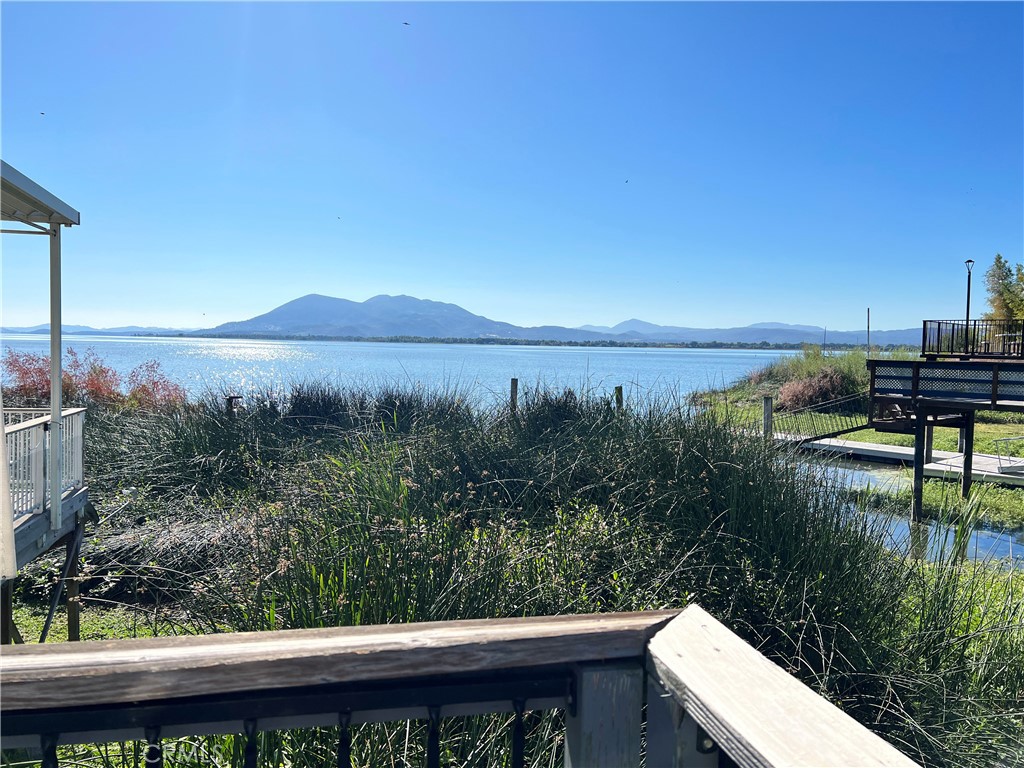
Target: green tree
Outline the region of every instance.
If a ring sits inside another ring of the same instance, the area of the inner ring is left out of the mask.
[[[994,320],[1005,320],[1024,319],[1024,264],[1017,264],[1011,268],[1010,263],[999,254],[996,254],[993,264],[985,274],[985,279],[990,310],[984,315],[985,319]]]
[[[1024,264],[1018,263],[1015,269],[1015,282],[1008,292],[1008,296],[1007,301],[1016,319],[1024,319]]]

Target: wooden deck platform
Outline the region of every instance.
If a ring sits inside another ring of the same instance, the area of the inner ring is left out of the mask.
[[[53,547],[66,537],[73,533],[88,501],[88,486],[66,491],[62,499],[61,527],[52,530],[49,511],[26,515],[16,518],[14,524],[17,566],[18,570]]]
[[[83,458],[85,408],[63,409],[60,422],[60,506],[51,510],[50,497],[56,493],[51,484],[51,464],[54,459],[51,448],[50,412],[42,409],[5,409],[3,413],[3,433],[8,457],[17,566],[19,570],[73,532],[88,502],[88,489],[85,484]]]
[[[909,446],[882,445],[838,438],[806,442],[802,447],[809,450],[866,461],[913,466],[914,448]],[[999,459],[994,455],[975,453],[973,457],[972,480],[1024,487],[1024,473],[1008,473],[999,471]],[[934,450],[932,455],[933,461],[924,465],[924,473],[926,477],[956,480],[961,476],[963,468],[963,453]],[[1024,459],[1017,459],[1020,464],[1024,470]]]

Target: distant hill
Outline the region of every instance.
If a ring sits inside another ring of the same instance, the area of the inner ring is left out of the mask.
[[[633,318],[613,326],[587,325],[576,328],[553,326],[522,327],[476,315],[457,305],[405,296],[378,295],[361,302],[310,293],[251,319],[226,323],[211,329],[191,330],[156,327],[128,326],[100,329],[78,325],[62,325],[63,334],[94,335],[153,335],[327,337],[379,338],[400,337],[575,342],[614,342],[758,344],[799,344],[803,343],[866,344],[866,331],[834,331],[815,326],[764,322],[743,327],[707,329],[659,325]],[[872,331],[872,343],[880,345],[916,345],[920,343],[920,328]],[[48,335],[49,324],[0,328],[1,333]]]
[[[475,315],[457,305],[405,296],[375,296],[361,303],[314,294],[310,294],[286,303],[262,315],[243,321],[227,323],[208,330],[198,331],[194,335],[220,335],[265,334],[292,336],[338,336],[371,337],[416,336],[430,338],[454,338],[539,339],[559,341],[601,340],[600,334],[551,326],[524,328]]]
[[[379,295],[362,302],[311,294],[286,303],[266,313],[244,321],[231,322],[209,329],[192,332],[198,336],[246,335],[368,337],[410,336],[428,338],[457,338],[566,341],[641,341],[672,343],[700,342],[789,344],[821,343],[826,333],[821,327],[766,322],[739,328],[708,329],[662,326],[636,319],[628,320],[611,327],[591,325],[573,329],[555,326],[521,327],[476,315],[456,305],[411,297]],[[876,344],[917,344],[920,340],[920,328],[872,332],[872,342]],[[830,331],[826,341],[838,344],[862,344],[866,342],[866,331]]]
[[[62,334],[85,335],[169,335],[187,332],[194,329],[178,329],[159,327],[128,326],[99,329],[88,326],[76,325],[61,325]],[[15,334],[27,334],[48,335],[50,327],[48,323],[29,327],[0,327],[0,333]]]

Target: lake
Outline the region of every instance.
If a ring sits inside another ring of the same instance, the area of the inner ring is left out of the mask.
[[[782,356],[800,354],[792,351],[750,350],[580,347],[572,346],[504,346],[500,345],[208,339],[169,337],[64,336],[64,345],[81,354],[90,349],[121,375],[149,360],[158,360],[169,379],[184,386],[191,397],[208,392],[245,394],[249,390],[274,389],[298,381],[319,380],[355,387],[387,383],[436,389],[457,386],[484,403],[508,396],[510,378],[518,378],[522,387],[538,384],[559,388],[570,387],[610,393],[615,385],[623,385],[627,397],[684,395],[697,390],[724,386]],[[0,339],[4,354],[10,349],[48,355],[49,343],[46,335],[12,334]]]

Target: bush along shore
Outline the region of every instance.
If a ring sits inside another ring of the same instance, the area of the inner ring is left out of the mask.
[[[819,347],[806,345],[802,355],[782,358],[741,378],[728,388],[697,393],[690,397],[694,403],[732,421],[752,423],[761,419],[763,397],[772,396],[776,411],[785,412],[819,404],[865,392],[870,386],[866,355],[858,350],[824,355]],[[979,524],[998,530],[1016,531],[1024,530],[1024,487],[990,486],[979,486]],[[997,449],[997,439],[1024,435],[1024,414],[980,410],[977,416],[975,435],[975,452],[993,454],[1000,450],[1012,456],[1024,458],[1024,441],[1005,443]],[[926,481],[924,515],[939,520],[957,506],[947,501],[948,489],[954,482]],[[884,506],[899,509],[910,504],[909,490],[875,489],[868,493],[865,502],[875,507]],[[846,436],[852,440],[875,444],[913,446],[913,436],[864,430]],[[959,431],[953,428],[936,428],[934,432],[934,449],[941,451],[957,451]],[[898,350],[887,354],[902,358],[916,357],[910,350]],[[866,408],[867,402],[856,405]]]
[[[198,633],[681,607],[696,601],[778,664],[925,766],[1008,766],[1024,761],[1024,591],[1019,574],[1002,564],[967,561],[953,548],[938,561],[924,562],[884,547],[880,523],[850,502],[848,490],[829,474],[797,463],[790,454],[738,433],[718,412],[669,401],[631,402],[619,410],[604,394],[531,389],[521,392],[517,410],[471,407],[458,391],[430,392],[414,389],[351,390],[304,382],[283,393],[251,393],[238,411],[227,412],[221,398],[92,405],[86,421],[86,474],[103,522],[90,530],[83,556],[84,625],[94,636]],[[510,747],[503,717],[491,716],[445,721],[442,750],[448,765],[506,765]],[[421,724],[364,725],[353,735],[356,764],[397,766],[423,762]],[[266,765],[318,766],[331,761],[338,734],[328,729],[261,734],[261,755]],[[241,764],[241,743],[230,737],[201,737],[167,747],[168,765]],[[546,713],[528,718],[528,765],[549,765],[560,758],[561,716]],[[17,581],[23,617],[38,610],[58,563],[41,559]],[[130,765],[139,745],[66,748],[65,758],[77,765]],[[961,519],[961,535],[975,521]]]

